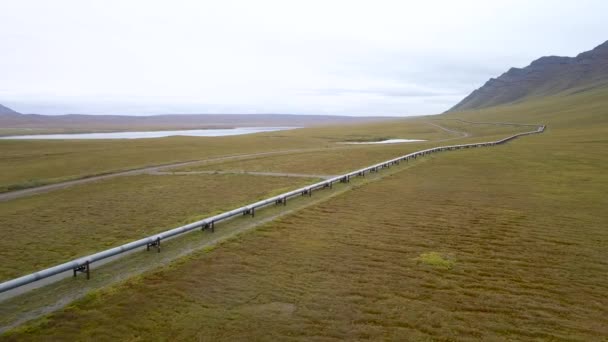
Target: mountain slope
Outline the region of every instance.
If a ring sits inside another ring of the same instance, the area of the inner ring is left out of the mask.
[[[0,114],[1,116],[5,116],[19,114],[19,113],[7,107],[0,104]]]
[[[573,93],[608,85],[608,40],[592,50],[582,53],[575,57],[566,57],[552,56],[542,57],[534,61],[528,66],[524,68],[512,68],[497,78],[492,78],[481,87],[473,92],[447,112],[475,109],[516,102],[533,97],[553,95],[563,92]]]

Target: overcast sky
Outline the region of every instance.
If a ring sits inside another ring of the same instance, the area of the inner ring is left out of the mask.
[[[574,55],[593,48],[608,39],[608,1],[556,1],[552,0],[500,1],[310,1],[183,1],[119,0],[115,1],[17,0],[0,0],[0,103],[24,113],[61,114],[67,113],[116,114],[202,113],[283,113],[361,115],[410,115],[438,113],[447,109],[491,77],[496,77],[512,66],[522,67],[542,55]]]

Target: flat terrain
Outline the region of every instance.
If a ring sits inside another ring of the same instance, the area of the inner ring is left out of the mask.
[[[0,257],[6,262],[0,263],[0,280],[5,280],[156,233],[258,200],[272,194],[315,182],[321,173],[313,173],[306,179],[306,170],[324,170],[318,160],[325,161],[314,153],[303,153],[310,167],[296,172],[287,172],[284,177],[238,174],[180,174],[158,173],[166,169],[155,166],[126,173],[118,172],[99,177],[81,178],[71,183],[54,183],[50,192],[0,202],[0,224],[4,238],[0,243]],[[405,145],[363,147],[339,145],[333,142],[351,139],[377,139],[379,133],[397,137],[408,136],[447,139],[458,136],[421,121],[402,120],[390,124],[378,123],[340,127],[329,127],[235,137],[215,138],[178,138],[111,141],[0,141],[7,148],[0,151],[8,163],[0,165],[10,171],[2,174],[3,179],[20,179],[30,174],[45,177],[51,173],[62,175],[60,179],[75,178],[69,173],[111,169],[120,165],[137,165],[144,162],[173,160],[179,163],[198,155],[203,161],[201,165],[222,163],[225,158],[264,160],[264,153],[287,153],[291,156],[299,156],[302,152],[317,149],[320,156],[325,157],[323,149],[348,151],[346,155],[360,158],[347,166],[364,166],[371,160],[382,160],[406,153],[416,148]],[[51,182],[58,179],[40,178],[36,182]],[[295,146],[307,146],[301,150],[284,150]],[[343,155],[334,153],[339,162],[344,160]],[[273,144],[279,139],[289,141],[284,144]],[[45,189],[30,188],[33,194]]]
[[[207,217],[282,192],[311,183],[315,178],[269,177],[246,175],[215,175],[198,174],[194,175],[145,175],[121,177],[30,197],[0,203],[0,224],[4,238],[0,240],[0,280],[6,280],[147,236]]]
[[[246,233],[212,250],[196,252],[179,262],[90,295],[64,309],[3,336],[7,340],[176,340],[254,340],[435,339],[530,340],[604,340],[608,335],[608,265],[606,261],[608,188],[608,98],[604,90],[563,98],[549,98],[515,106],[437,117],[437,123],[459,129],[462,124],[448,119],[455,117],[479,121],[510,121],[548,123],[547,133],[518,139],[506,145],[486,149],[457,151],[431,156],[430,160],[372,183],[363,185]],[[481,125],[477,137],[483,137]]]
[[[51,192],[0,202],[0,225],[6,238],[0,241],[0,257],[7,262],[0,264],[0,280],[6,280],[156,233],[258,200],[271,194],[312,183],[320,176],[338,174],[434,145],[438,143],[430,141],[421,143],[365,146],[332,145],[335,149],[310,151],[306,149],[273,155],[274,151],[242,155],[235,161],[225,162],[223,158],[234,159],[226,155],[209,159],[202,166],[176,170],[154,167],[54,184]],[[456,125],[459,130],[469,129],[468,137],[456,132],[449,132],[437,123],[430,123],[417,120],[407,124],[401,122],[389,124],[383,123],[346,127],[341,130],[331,127],[291,132],[298,139],[311,141],[325,135],[334,135],[333,141],[354,140],[377,140],[381,131],[389,138],[394,137],[426,134],[429,138],[458,139],[479,139],[485,128],[491,136],[499,133],[506,134],[521,131],[521,127],[499,127],[484,125],[470,125],[447,121],[440,125]],[[136,143],[151,149],[163,139],[150,139]],[[257,142],[275,139],[273,135],[247,138]],[[78,149],[83,142],[77,141],[74,156],[82,156],[85,152]],[[90,144],[96,148],[115,142],[98,141]],[[35,158],[23,157],[29,161],[18,166],[22,168],[30,162],[37,162]],[[103,159],[99,165],[107,165],[113,162]],[[239,174],[244,171],[259,173],[255,175]],[[32,188],[26,191],[38,192],[45,189]],[[132,141],[123,141],[130,149]],[[24,141],[25,147],[33,142]],[[209,144],[214,145],[207,139],[202,139]]]
[[[598,340],[608,336],[606,314],[608,287],[605,253],[608,240],[605,194],[608,190],[607,103],[604,92],[593,92],[567,98],[545,99],[512,107],[493,108],[488,111],[426,118],[441,127],[470,133],[466,138],[422,123],[418,129],[432,129],[436,140],[481,141],[504,136],[522,128],[469,124],[449,119],[456,117],[475,121],[542,122],[550,125],[546,134],[521,138],[507,145],[487,149],[459,151],[436,155],[426,162],[316,204],[244,234],[212,250],[198,251],[176,263],[104,290],[99,290],[70,306],[4,336],[8,341],[47,338],[68,340],[231,339],[529,339]],[[448,144],[452,142],[411,145],[348,148],[343,154],[331,151],[264,157],[248,161],[231,161],[189,169],[210,169],[289,172],[296,169],[316,172],[340,170],[338,163],[325,170],[328,160],[368,160],[376,158],[373,152],[391,157],[425,145]],[[124,177],[84,186],[99,186],[90,194],[115,194],[116,189],[105,185],[116,182],[154,192],[155,179],[176,179],[168,189],[183,189],[187,194],[171,201],[175,206],[189,204],[197,191],[188,192],[187,185],[178,177],[210,177],[204,174]],[[335,139],[371,140],[379,136],[380,128],[366,136],[353,130]],[[164,207],[170,202],[162,201],[162,209],[189,222],[201,209],[189,213]],[[284,179],[280,177],[229,175],[211,175],[215,177],[255,177],[255,182]],[[39,197],[86,190],[79,187],[20,200],[33,201]],[[39,205],[62,201],[49,198],[42,200]],[[135,214],[134,224],[147,221]],[[289,186],[303,178],[293,178],[284,187]],[[325,133],[316,132],[313,137],[322,139]],[[247,199],[264,194],[244,194]],[[122,229],[111,230],[112,239]]]
[[[0,192],[6,192],[103,174],[145,167],[189,161],[273,151],[284,151],[298,149],[322,149],[343,148],[337,142],[351,140],[376,140],[386,138],[401,138],[438,140],[454,137],[454,135],[419,120],[400,119],[391,122],[371,123],[360,125],[351,125],[320,127],[229,137],[172,137],[157,139],[113,140],[18,141],[0,140]]]
[[[377,181],[395,172],[426,162],[423,158],[414,162],[404,163],[396,167],[353,179],[348,183],[337,183],[330,189],[315,191],[313,196],[297,196],[290,199],[288,205],[270,206],[256,212],[255,217],[247,216],[237,216],[230,220],[218,223],[214,232],[197,230],[163,242],[161,254],[154,251],[146,252],[144,248],[107,263],[93,265],[93,276],[88,280],[84,277],[72,278],[69,273],[65,279],[48,279],[32,285],[47,285],[20,295],[21,289],[0,294],[0,334],[34,318],[40,317],[63,307],[74,300],[81,298],[91,291],[109,286],[165,265],[179,258],[199,250],[208,251],[244,232],[254,229],[262,224],[297,211],[320,202],[366,183]]]
[[[296,172],[330,174],[341,174],[412,152],[434,146],[485,140],[497,140],[503,137],[519,132],[530,130],[530,128],[513,126],[475,125],[447,120],[427,120],[429,127],[446,128],[459,132],[465,133],[468,135],[456,134],[444,141],[433,141],[398,144],[360,146],[353,146],[349,148],[326,151],[316,151],[303,153],[265,156],[259,158],[242,160],[234,160],[218,163],[194,164],[178,169],[182,171],[217,170],[222,171],[250,171]]]
[[[144,116],[112,115],[52,115],[20,114],[0,104],[0,136],[9,135],[20,135],[66,133],[114,132],[121,131],[183,130],[190,129],[226,128],[243,127],[303,127],[352,124],[356,123],[360,124],[373,121],[380,121],[393,119],[388,117],[357,117],[322,115],[251,114],[206,114],[202,115],[192,114],[177,114]]]

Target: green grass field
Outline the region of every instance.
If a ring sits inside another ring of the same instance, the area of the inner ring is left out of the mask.
[[[605,89],[561,98],[548,98],[518,105],[433,117],[440,124],[460,130],[466,126],[446,118],[456,117],[476,121],[501,121],[548,124],[546,133],[520,138],[506,145],[438,154],[421,163],[261,226],[211,250],[196,252],[180,261],[109,288],[98,291],[50,315],[3,335],[4,340],[345,340],[381,339],[396,340],[602,340],[608,338],[608,266],[606,262],[608,187],[608,97]],[[470,127],[473,136],[452,142],[488,140],[512,128]],[[437,140],[455,136],[436,130]],[[339,137],[365,138],[352,131]],[[321,140],[330,131],[310,135]]]

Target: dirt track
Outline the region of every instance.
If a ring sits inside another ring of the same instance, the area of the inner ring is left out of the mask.
[[[334,175],[328,175],[308,174],[292,173],[270,172],[263,172],[241,171],[220,171],[210,170],[208,171],[178,171],[174,172],[168,171],[154,171],[147,173],[153,175],[183,175],[206,174],[232,174],[265,176],[284,177],[316,178],[329,179],[336,176]]]

